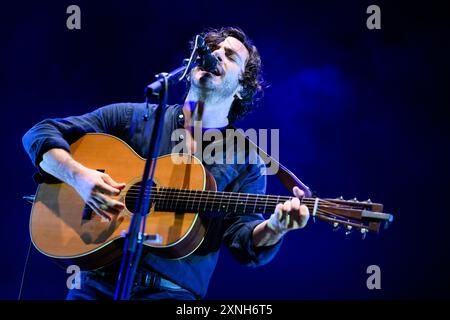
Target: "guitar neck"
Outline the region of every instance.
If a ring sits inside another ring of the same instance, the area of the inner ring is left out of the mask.
[[[151,187],[152,201],[155,205],[155,211],[172,212],[215,213],[220,214],[230,213],[241,214],[273,214],[277,205],[293,198],[289,196],[267,195],[244,193],[169,188],[159,187]],[[330,223],[335,226],[344,225],[350,230],[355,227],[363,232],[369,231],[378,232],[381,221],[389,222],[393,220],[391,214],[382,213],[382,205],[368,201],[364,202],[359,202],[355,200],[328,199],[312,198],[301,198],[301,203],[307,206],[313,218],[317,217],[319,219]]]
[[[159,211],[172,211],[195,212],[215,212],[222,213],[231,212],[241,214],[247,214],[256,213],[269,214],[273,213],[277,204],[282,203],[288,200],[292,199],[292,197],[283,196],[267,195],[245,193],[225,192],[194,190],[189,190],[166,188],[160,188],[154,195],[154,201],[157,203],[155,209]]]

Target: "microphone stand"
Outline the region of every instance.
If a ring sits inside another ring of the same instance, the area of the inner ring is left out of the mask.
[[[153,179],[158,155],[159,157],[160,142],[167,102],[168,92],[169,86],[180,82],[190,70],[200,63],[200,59],[197,55],[197,41],[192,53],[190,59],[185,59],[182,67],[176,69],[169,73],[161,73],[156,76],[157,80],[146,87],[146,103],[148,108],[149,98],[156,96],[159,102],[154,112],[155,120],[153,129],[148,140],[149,146],[138,198],[128,231],[125,235],[125,242],[121,267],[116,288],[114,300],[129,300],[132,286],[141,255],[144,242],[161,242],[161,236],[157,234],[151,235],[145,234],[145,225],[146,219],[151,207],[153,196],[151,192],[153,185]],[[148,113],[144,118],[148,120]]]

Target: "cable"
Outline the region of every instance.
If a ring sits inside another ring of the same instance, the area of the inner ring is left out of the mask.
[[[193,62],[195,53],[197,52],[198,47],[198,43],[199,35],[196,35],[194,47],[191,53],[190,58],[189,58],[185,69],[182,75],[179,79],[179,81],[183,80],[187,73],[192,62]]]
[[[21,300],[24,282],[25,279],[28,266],[28,263],[30,255],[32,244],[31,237],[30,239],[28,249],[24,266],[22,274],[22,277],[20,285],[19,292],[17,300]],[[34,202],[36,198],[36,195],[29,195],[27,196],[23,196],[23,200],[32,205]]]
[[[27,270],[28,264],[29,259],[32,245],[31,239],[30,238],[28,250],[24,266],[22,276],[21,283],[20,285],[18,299],[16,300],[21,300],[22,295],[23,287],[24,282]]]

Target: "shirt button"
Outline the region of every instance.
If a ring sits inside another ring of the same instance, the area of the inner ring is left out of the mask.
[[[184,135],[182,133],[180,136],[180,139],[184,139]]]

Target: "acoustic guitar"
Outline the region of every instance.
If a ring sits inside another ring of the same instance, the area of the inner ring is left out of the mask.
[[[87,167],[109,174],[114,180],[127,182],[126,186],[116,198],[125,204],[125,209],[110,221],[105,222],[86,205],[75,189],[65,183],[47,184],[39,184],[33,204],[30,221],[30,232],[32,241],[37,250],[64,265],[75,264],[85,269],[96,269],[116,261],[122,254],[124,239],[124,231],[128,230],[140,186],[145,159],[141,157],[129,146],[117,137],[105,134],[92,133],[84,136],[71,145],[71,153],[74,159]],[[158,235],[159,242],[144,242],[145,246],[156,255],[171,259],[180,259],[189,255],[200,246],[206,234],[209,219],[206,213],[223,214],[227,213],[238,214],[259,213],[272,215],[277,204],[290,199],[292,197],[228,192],[218,192],[213,177],[195,156],[183,154],[169,154],[158,158],[151,194],[153,200],[150,211],[146,218],[145,234]],[[340,199],[303,198],[301,202],[308,206],[313,219],[317,218],[330,223],[335,227],[344,226],[348,232],[358,230],[364,235],[369,232],[379,233],[381,224],[392,221],[393,216],[382,212],[383,206],[379,203],[351,201]]]

